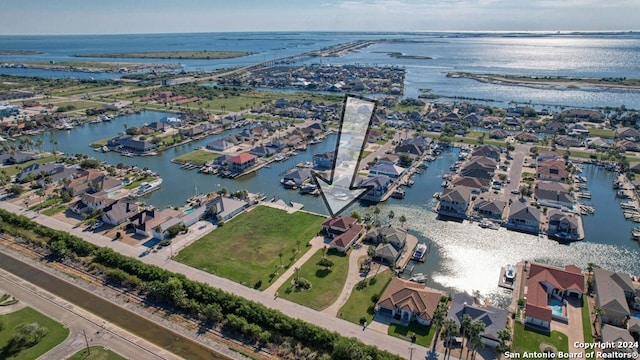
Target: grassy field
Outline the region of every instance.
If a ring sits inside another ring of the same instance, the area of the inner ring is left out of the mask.
[[[151,52],[132,52],[108,53],[75,54],[74,57],[112,58],[126,58],[149,59],[224,59],[235,58],[245,56],[252,54],[251,52],[231,51],[211,51],[203,50],[201,51],[173,51]]]
[[[279,252],[283,253],[283,265],[287,266],[293,263],[290,258],[298,249],[298,240],[300,253],[295,258],[307,251],[306,243],[313,238],[320,229],[325,218],[302,212],[289,214],[282,210],[270,208],[265,206],[259,206],[250,211],[243,213],[195,242],[181,251],[176,257],[177,260],[188,265],[238,282],[252,287],[259,281],[263,282],[257,288],[263,289],[268,287],[270,281],[275,280],[277,276],[270,276],[280,264]]]
[[[35,163],[41,164],[45,164],[54,161],[55,157],[53,155],[49,155],[38,159],[32,160],[19,164],[12,165],[1,168],[6,172],[7,175],[12,176],[16,175],[23,169]]]
[[[92,346],[89,348],[90,352],[89,354],[86,349],[81,350],[70,357],[66,360],[125,360],[127,359],[116,353],[101,346]]]
[[[278,290],[281,297],[311,308],[317,310],[321,310],[329,306],[336,301],[344,286],[348,272],[348,256],[336,253],[326,254],[326,258],[335,264],[328,270],[318,264],[322,257],[322,250],[318,250],[299,270],[298,276],[307,280],[312,284],[311,289],[303,291],[297,291],[293,288],[292,284],[295,274],[290,277]]]
[[[129,190],[134,189],[138,187],[144,182],[149,182],[153,181],[157,179],[156,177],[139,177],[134,181],[124,186],[124,188]]]
[[[589,136],[595,137],[599,137],[611,139],[614,138],[615,134],[613,130],[607,129],[599,129],[595,128],[591,127],[593,128],[588,128]]]
[[[67,210],[68,206],[64,204],[60,204],[44,210],[42,212],[44,215],[51,216],[56,214]]]
[[[348,300],[339,311],[339,317],[348,321],[358,324],[360,324],[360,319],[363,315],[367,319],[367,323],[371,323],[374,316],[374,311],[375,303],[371,300],[374,295],[380,296],[383,292],[391,280],[393,276],[390,271],[386,270],[371,278],[364,280],[365,287],[356,286],[353,290]]]
[[[410,341],[412,335],[416,335],[416,344],[426,347],[430,346],[432,341],[435,334],[435,326],[426,327],[415,322],[411,322],[408,327],[406,326],[394,323],[390,324],[388,330],[388,334],[395,337],[406,340]]]
[[[70,331],[59,323],[51,319],[31,308],[27,307],[12,313],[0,316],[5,325],[5,329],[0,332],[0,358],[8,360],[12,359],[19,360],[23,360],[36,359],[66,339]],[[13,334],[13,330],[17,327],[24,324],[31,324],[36,323],[41,327],[46,327],[49,331],[37,344],[31,347],[14,354],[7,353],[5,348]]]
[[[220,156],[220,154],[205,150],[199,149],[190,152],[182,155],[173,159],[174,162],[181,163],[187,163],[187,162],[201,165],[206,163]]]
[[[555,346],[558,351],[568,352],[568,339],[566,335],[557,331],[551,331],[550,336],[525,329],[524,324],[516,322],[515,325],[512,347],[512,352],[519,353],[530,352],[534,352],[538,353],[541,352],[540,344],[547,343]]]
[[[56,197],[40,202],[34,205],[29,208],[31,210],[40,210],[46,208],[47,208],[60,202],[61,202],[61,198],[57,197]]]
[[[102,103],[90,101],[70,101],[68,102],[63,102],[53,103],[53,105],[59,108],[60,107],[64,107],[73,106],[74,108],[73,112],[74,111],[78,110],[82,110],[90,108],[93,108],[102,105]]]

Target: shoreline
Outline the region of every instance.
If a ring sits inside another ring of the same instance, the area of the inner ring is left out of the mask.
[[[627,90],[640,91],[640,79],[621,79],[622,83],[614,81],[613,78],[579,78],[559,76],[543,76],[539,77],[535,76],[506,75],[486,74],[477,74],[465,72],[451,72],[446,75],[449,78],[456,78],[471,79],[476,81],[490,84],[520,86],[548,89],[558,89],[561,87],[567,90],[582,90],[589,91],[589,88],[608,89],[622,89]]]

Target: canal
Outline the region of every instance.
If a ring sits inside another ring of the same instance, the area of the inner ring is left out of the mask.
[[[90,292],[30,265],[0,252],[0,267],[55,295],[83,308],[128,331],[184,358],[196,360],[203,359],[224,360],[231,359],[215,352],[202,345],[182,335],[157,324],[125,308],[121,307]]]

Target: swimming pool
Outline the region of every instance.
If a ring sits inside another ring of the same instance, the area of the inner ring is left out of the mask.
[[[563,317],[563,306],[562,302],[556,299],[552,299],[551,301],[550,299],[550,305],[552,313],[552,315],[556,316]]]
[[[185,214],[188,214],[192,212],[198,208],[199,207],[193,207],[183,210],[184,215]]]

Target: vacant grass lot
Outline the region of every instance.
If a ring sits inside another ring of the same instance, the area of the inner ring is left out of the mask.
[[[44,210],[42,212],[44,215],[51,216],[56,214],[67,210],[68,206],[64,204],[60,204]]]
[[[394,323],[390,324],[388,330],[388,334],[395,337],[409,341],[411,341],[411,338],[414,334],[416,337],[416,344],[426,347],[430,346],[432,341],[435,334],[435,326],[430,326],[428,327],[421,325],[414,321],[407,326],[402,325]]]
[[[281,297],[311,308],[317,310],[321,310],[329,306],[337,300],[344,286],[348,272],[348,256],[334,253],[326,253],[325,257],[335,264],[327,270],[318,264],[322,257],[323,249],[316,252],[299,270],[298,276],[307,280],[311,283],[312,287],[308,290],[296,291],[292,285],[293,280],[296,275],[292,275],[280,288],[278,291]]]
[[[1,168],[5,170],[7,175],[12,176],[16,175],[23,169],[35,163],[41,164],[45,164],[54,161],[55,159],[54,155],[49,155],[33,160],[31,160],[20,164],[16,164],[4,167]]]
[[[254,287],[257,282],[262,281],[256,288],[263,289],[268,287],[270,280],[274,280],[278,276],[270,277],[280,265],[279,252],[283,253],[283,265],[287,266],[293,263],[290,258],[298,251],[298,240],[300,252],[295,257],[301,256],[307,249],[306,245],[321,228],[321,224],[326,218],[302,212],[289,214],[285,211],[264,206],[258,206],[252,210],[241,214],[195,242],[183,250],[177,255],[176,260],[191,266],[238,282],[248,286]]]
[[[12,313],[4,315],[0,315],[0,318],[5,324],[4,330],[0,331],[0,359],[6,359],[25,360],[36,359],[66,339],[70,331],[59,323],[51,319],[31,308],[27,307]],[[5,347],[13,335],[15,327],[25,324],[31,324],[36,323],[41,327],[46,327],[49,331],[37,344],[29,348],[22,350],[17,353],[8,353]]]
[[[362,316],[366,317],[367,323],[371,323],[375,313],[374,312],[375,302],[372,301],[372,298],[375,294],[379,298],[391,280],[393,276],[390,271],[386,270],[374,276],[364,280],[365,287],[357,285],[353,290],[348,300],[339,311],[339,317],[348,321],[359,324]]]
[[[90,352],[89,354],[86,349],[81,350],[67,359],[68,360],[125,360],[127,359],[110,350],[108,350],[101,346],[93,346],[89,348]]]
[[[545,343],[555,346],[558,351],[564,352],[568,352],[568,339],[566,335],[557,331],[551,331],[550,336],[526,329],[525,328],[523,323],[515,322],[514,336],[512,344],[512,351],[516,353],[532,352],[541,353],[540,344]]]
[[[174,162],[181,163],[192,163],[201,165],[206,163],[220,156],[220,154],[216,153],[206,150],[198,149],[191,152],[184,154],[173,159]]]
[[[589,136],[596,137],[608,138],[610,139],[614,138],[615,134],[613,130],[607,129],[601,129],[590,127],[592,128],[588,128]]]

